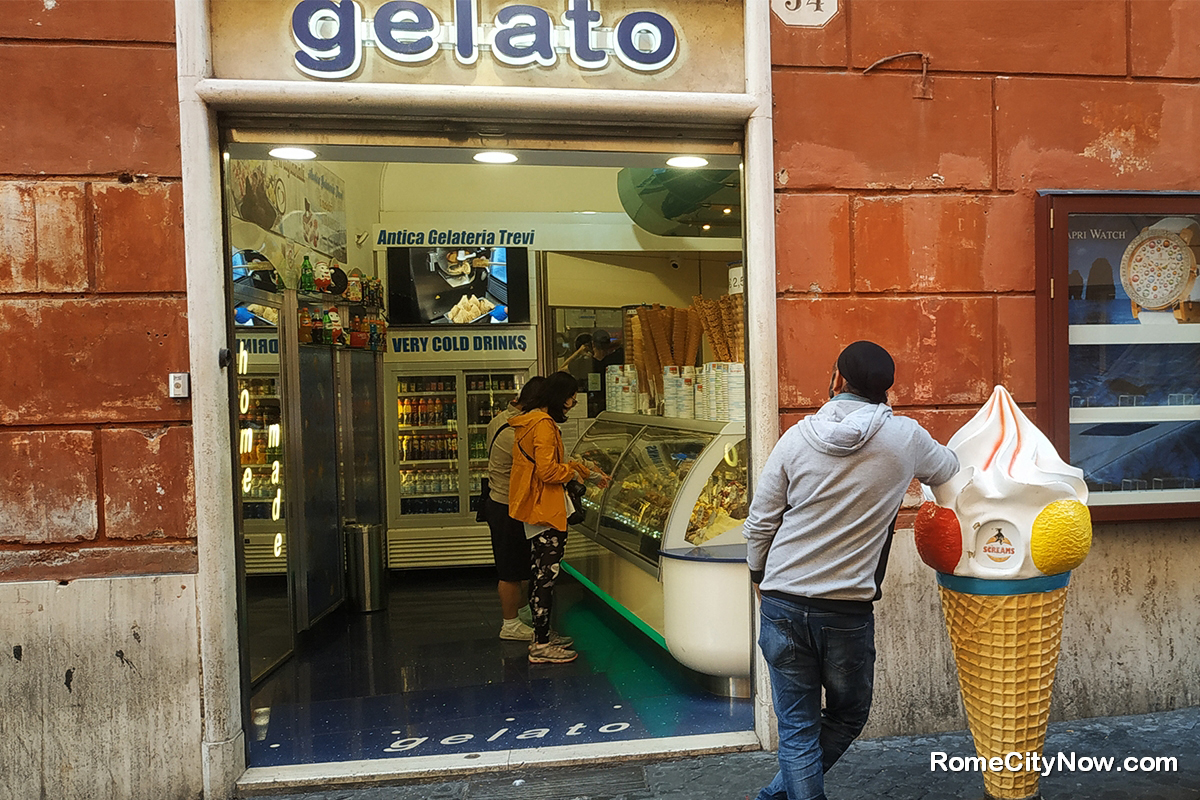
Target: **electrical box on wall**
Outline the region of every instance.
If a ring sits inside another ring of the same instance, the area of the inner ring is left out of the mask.
[[[189,395],[189,373],[169,373],[168,390],[169,398],[187,398]]]

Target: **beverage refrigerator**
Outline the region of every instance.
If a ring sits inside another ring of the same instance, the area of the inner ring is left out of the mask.
[[[475,520],[482,479],[486,474],[488,445],[486,431],[488,423],[516,397],[535,367],[532,360],[507,361],[471,362],[390,366],[385,373],[385,397],[389,443],[387,468],[389,568],[393,569],[491,564],[492,555],[487,525]]]
[[[378,307],[346,302],[343,297],[285,289],[273,292],[234,284],[234,446],[236,454],[235,493],[241,569],[241,614],[249,665],[248,679],[253,685],[292,654],[295,634],[310,628],[341,605],[347,597],[348,571],[357,568],[346,557],[353,532],[365,530],[383,545],[384,518],[382,414],[381,407],[384,334],[374,327],[358,336],[327,337],[328,327],[313,325],[314,319],[374,319],[380,315]]]

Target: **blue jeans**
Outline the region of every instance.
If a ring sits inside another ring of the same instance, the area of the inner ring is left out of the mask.
[[[875,655],[873,614],[848,614],[826,611],[802,604],[763,595],[761,601],[759,645],[769,666],[779,737],[779,770],[770,784],[759,793],[756,800],[825,800],[823,775],[838,760],[865,725],[871,707]],[[821,709],[823,688],[826,708]]]

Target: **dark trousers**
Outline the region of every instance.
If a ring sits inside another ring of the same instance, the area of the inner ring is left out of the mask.
[[[530,596],[530,604],[536,643],[549,643],[554,586],[560,571],[560,563],[564,554],[567,533],[548,528],[530,540],[532,555],[532,570]]]

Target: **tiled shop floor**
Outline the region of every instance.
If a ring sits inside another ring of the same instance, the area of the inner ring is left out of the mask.
[[[499,640],[500,613],[492,571],[483,569],[392,573],[388,608],[371,614],[336,612],[303,637],[294,656],[256,688],[251,700],[251,767],[483,751],[748,730],[753,729],[751,702],[711,695],[662,648],[605,605],[580,584],[564,574],[557,589],[556,629],[575,638],[580,657],[570,664],[530,665],[525,643]]]

